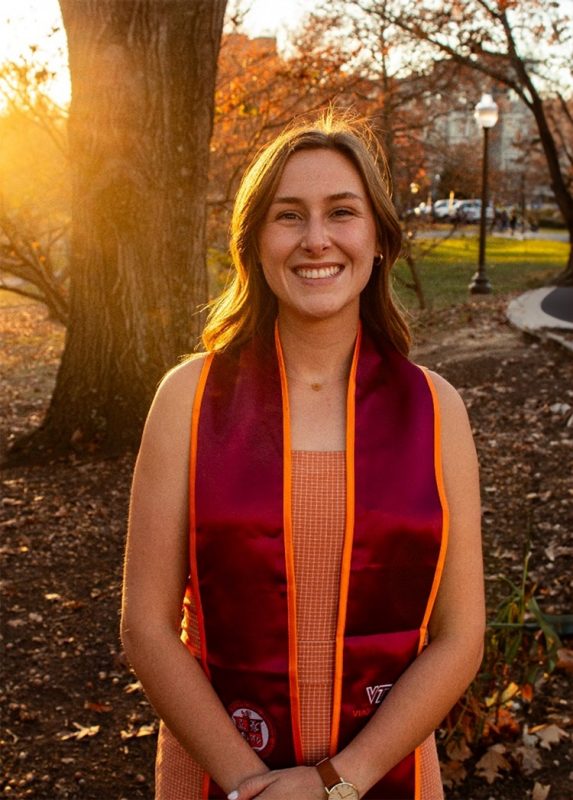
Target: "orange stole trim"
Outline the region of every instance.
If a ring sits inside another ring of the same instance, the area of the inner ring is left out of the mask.
[[[189,534],[189,548],[190,578],[191,588],[195,604],[199,634],[201,664],[206,674],[210,679],[210,674],[207,662],[207,645],[206,641],[204,617],[202,609],[199,585],[196,546],[196,513],[195,496],[197,457],[197,446],[200,410],[207,379],[215,353],[210,353],[205,359],[200,375],[193,403],[191,425],[189,475],[189,523],[190,527]],[[207,790],[209,785],[207,779]]]
[[[436,476],[436,483],[442,509],[442,537],[436,570],[420,631],[420,641],[418,647],[419,654],[424,648],[428,626],[444,570],[450,527],[450,515],[444,480],[444,474],[442,464],[442,421],[438,396],[434,384],[426,367],[421,367],[422,372],[428,384],[434,408],[434,468]],[[422,771],[420,747],[417,747],[414,754],[415,760],[415,791],[414,800],[422,800]]]
[[[343,673],[343,658],[347,605],[350,577],[354,529],[355,503],[355,411],[356,377],[362,334],[359,326],[350,372],[347,394],[346,421],[346,518],[340,577],[340,589],[336,639],[331,732],[329,753],[331,757],[337,754],[340,722]]]
[[[438,493],[442,509],[442,535],[437,565],[420,632],[420,639],[418,653],[422,652],[425,642],[428,623],[432,612],[444,569],[449,533],[449,510],[443,476],[441,452],[441,417],[438,397],[433,383],[428,371],[425,367],[421,368],[430,390],[434,409],[434,461],[435,475]]]
[[[434,465],[436,482],[442,510],[442,534],[439,554],[435,574],[420,630],[420,638],[418,648],[418,654],[423,650],[426,640],[427,628],[437,595],[445,563],[449,531],[449,509],[444,485],[441,454],[441,418],[439,402],[435,388],[428,371],[425,367],[420,367],[428,384],[432,399],[434,411]],[[420,745],[414,750],[415,766],[415,793],[414,800],[422,800],[421,759]]]
[[[292,465],[290,415],[287,376],[277,323],[276,322],[274,335],[281,382],[283,415],[283,512],[285,557],[287,584],[287,596],[289,639],[289,680],[291,719],[294,748],[297,764],[302,764],[303,758],[301,727],[300,695],[298,665],[298,645],[296,583],[294,567],[294,551],[292,525]]]
[[[202,784],[202,796],[201,800],[209,800],[209,792],[211,781],[209,774],[205,772],[203,777]]]

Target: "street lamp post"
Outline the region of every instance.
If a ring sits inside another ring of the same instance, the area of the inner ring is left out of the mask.
[[[483,94],[481,100],[476,106],[474,116],[477,123],[483,130],[482,188],[479,239],[478,268],[469,286],[469,291],[473,294],[488,294],[493,290],[486,273],[485,257],[486,245],[486,218],[488,199],[488,149],[489,129],[496,124],[498,117],[498,107],[490,94]]]

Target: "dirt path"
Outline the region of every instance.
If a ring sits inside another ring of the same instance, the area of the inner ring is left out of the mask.
[[[122,556],[132,456],[103,461],[72,460],[52,465],[6,469],[2,474],[1,527],[4,659],[0,697],[4,774],[1,796],[13,798],[115,800],[152,799],[155,717],[120,653],[118,626]],[[492,609],[504,592],[503,576],[520,581],[525,543],[531,542],[530,577],[537,585],[536,594],[546,613],[572,613],[573,548],[570,537],[573,501],[569,470],[573,455],[573,360],[567,352],[526,340],[505,324],[502,301],[490,301],[439,314],[421,330],[415,358],[440,372],[460,389],[469,409],[481,463],[484,500],[484,539],[489,602]],[[571,674],[562,670],[539,682],[532,704],[519,703],[513,711],[518,729],[492,735],[459,763],[470,777],[448,790],[448,800],[525,799],[571,800]],[[0,309],[0,333],[6,348],[1,365],[4,397],[0,406],[4,447],[17,434],[38,423],[49,396],[62,343],[62,332],[35,306]],[[555,725],[564,734],[536,748],[540,760],[529,774],[517,755],[525,725]],[[490,786],[474,767],[489,745],[500,742],[509,768]]]

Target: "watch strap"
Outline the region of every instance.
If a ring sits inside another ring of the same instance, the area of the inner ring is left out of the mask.
[[[329,758],[325,758],[316,765],[317,769],[326,789],[329,790],[338,784],[340,784],[342,780]]]

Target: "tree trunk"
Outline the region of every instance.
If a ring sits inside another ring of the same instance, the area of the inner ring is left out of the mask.
[[[568,260],[564,270],[559,273],[552,282],[553,284],[563,286],[573,286],[573,228],[570,227],[569,232],[569,240],[570,244],[569,249]]]
[[[560,158],[559,150],[554,136],[551,130],[543,101],[527,72],[524,63],[519,58],[513,47],[510,52],[517,73],[521,76],[523,84],[528,91],[531,99],[527,104],[534,115],[539,134],[539,139],[546,159],[551,180],[551,186],[558,206],[564,219],[569,235],[570,246],[567,265],[563,271],[556,276],[554,282],[560,285],[573,285],[573,197]],[[524,91],[521,96],[525,103],[527,99]]]
[[[69,126],[70,154],[73,174],[70,312],[65,348],[52,400],[44,423],[25,447],[65,450],[69,447],[118,451],[137,443],[150,400],[163,373],[195,347],[202,322],[201,306],[207,301],[205,218],[209,147],[212,128],[216,71],[226,0],[59,0],[68,39],[72,92]]]

